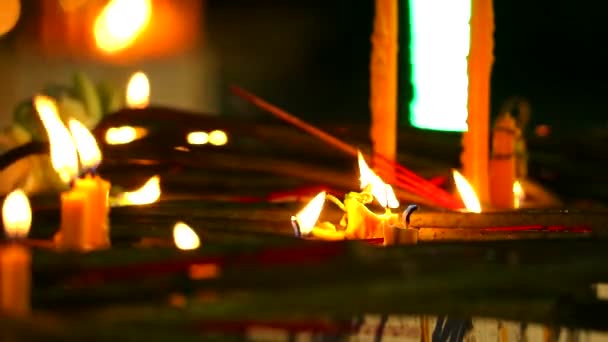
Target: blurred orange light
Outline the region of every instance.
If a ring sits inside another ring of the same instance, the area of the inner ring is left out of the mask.
[[[150,0],[111,0],[104,8],[96,19],[94,26],[94,34],[97,47],[107,53],[116,53],[132,45],[149,24],[152,10],[152,5]]]
[[[13,29],[17,22],[20,16],[21,10],[20,0],[0,0],[0,36],[4,35]]]
[[[141,72],[135,72],[131,77],[128,83],[127,87],[126,98],[127,106],[130,108],[145,108],[148,106],[150,97],[150,85],[149,80],[145,73]]]

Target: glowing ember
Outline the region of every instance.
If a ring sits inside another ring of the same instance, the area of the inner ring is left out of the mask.
[[[128,83],[126,95],[126,103],[129,108],[145,108],[149,105],[150,91],[150,84],[148,78],[145,73],[141,72],[135,72],[131,77]]]
[[[515,181],[513,185],[514,204],[514,208],[520,208],[521,204],[521,203],[525,198],[525,194],[522,186],[520,182],[519,181]]]
[[[474,190],[470,184],[465,177],[461,175],[457,170],[453,170],[453,175],[456,186],[459,193],[462,199],[467,211],[477,213],[481,213],[481,206],[478,198]]]
[[[396,197],[393,189],[390,185],[385,183],[374,171],[369,168],[369,167],[360,151],[358,154],[358,162],[360,175],[361,189],[363,189],[369,186],[372,194],[383,208],[398,208],[400,204]]]
[[[65,183],[69,182],[78,175],[78,157],[76,148],[69,131],[61,121],[58,115],[56,104],[52,98],[44,96],[36,96],[34,100],[35,106],[41,120],[49,138],[51,163],[54,169]]]
[[[94,34],[97,47],[107,53],[116,53],[132,45],[138,37],[146,28],[150,20],[152,9],[151,0],[111,0],[104,8],[96,19],[94,26]]]
[[[211,132],[210,132],[208,137],[209,139],[209,143],[216,146],[220,146],[225,145],[228,141],[228,137],[226,133],[224,131],[220,130],[215,130]]]
[[[113,145],[117,145],[126,144],[130,143],[147,135],[147,129],[140,127],[124,126],[119,127],[110,127],[106,132],[105,139],[107,144]]]
[[[118,198],[118,205],[141,205],[150,204],[155,202],[159,199],[161,194],[160,183],[160,176],[153,176],[140,188],[138,190],[131,192],[125,192],[121,194]]]
[[[174,241],[177,247],[181,250],[192,250],[197,249],[200,245],[200,240],[198,236],[195,231],[186,224],[182,222],[179,222],[174,225],[173,232]]]
[[[194,132],[190,132],[187,136],[187,142],[192,145],[203,145],[208,143],[209,141],[209,136],[210,135],[205,132],[200,131],[196,131]]]
[[[80,122],[74,119],[69,119],[69,129],[76,146],[81,165],[85,169],[93,169],[98,166],[102,159],[101,152],[94,137],[88,129]]]
[[[12,192],[5,198],[2,209],[2,218],[4,227],[7,237],[12,238],[22,238],[27,236],[31,226],[32,216],[29,201],[26,195],[22,190],[19,189]]]
[[[300,233],[305,235],[310,233],[314,227],[319,217],[324,205],[326,196],[326,192],[322,191],[315,196],[299,213],[294,216],[294,217],[298,224],[300,229]]]

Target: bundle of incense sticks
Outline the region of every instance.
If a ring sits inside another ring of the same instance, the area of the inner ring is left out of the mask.
[[[449,209],[459,209],[463,207],[461,202],[449,193],[427,180],[419,176],[412,171],[397,163],[388,159],[384,156],[376,155],[374,159],[382,162],[381,169],[385,170],[390,169],[394,170],[396,175],[395,186],[405,191],[413,193],[431,201],[441,207]],[[276,117],[314,136],[336,148],[356,158],[358,152],[357,148],[300,119],[280,108],[237,86],[232,86],[231,91],[236,95],[259,108],[270,113]]]

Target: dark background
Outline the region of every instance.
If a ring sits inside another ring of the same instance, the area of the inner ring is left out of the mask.
[[[374,1],[354,0],[310,0],[304,1],[236,0],[208,1],[206,17],[208,44],[217,50],[221,63],[223,84],[237,83],[255,90],[259,94],[305,118],[316,121],[369,120],[368,107],[368,70]],[[495,61],[492,79],[492,114],[496,115],[498,109],[507,98],[517,95],[528,99],[532,107],[532,124],[545,123],[555,127],[574,129],[580,127],[606,125],[604,100],[607,54],[605,50],[607,27],[605,22],[606,6],[599,1],[550,1],[495,0]],[[401,27],[402,81],[400,85],[401,119],[407,125],[407,102],[411,97],[409,78],[407,5],[403,3]],[[246,110],[225,93],[224,100],[226,112],[236,113]]]

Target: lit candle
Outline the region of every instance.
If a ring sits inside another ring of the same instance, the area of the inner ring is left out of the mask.
[[[0,247],[0,307],[3,314],[14,316],[26,316],[30,311],[31,264],[31,255],[29,249],[18,241],[26,237],[31,225],[31,211],[28,199],[23,190],[15,190],[6,197],[2,209],[2,213],[3,223],[6,235],[12,241],[8,244]]]
[[[317,223],[325,202],[327,192],[323,191],[319,193],[296,215],[291,217],[291,223],[296,237],[313,237],[325,240],[343,240],[345,237],[344,232],[335,230],[335,226],[327,222]]]
[[[60,121],[54,101],[47,97],[37,96],[35,100],[36,107],[49,137],[51,149],[51,160],[53,167],[58,173],[63,181],[72,184],[71,190],[61,193],[61,224],[60,229],[55,238],[58,247],[62,249],[77,250],[81,251],[104,248],[109,246],[108,214],[109,210],[108,199],[110,184],[94,173],[101,160],[101,153],[92,135],[82,124],[75,120],[69,120],[70,132]],[[82,177],[78,177],[78,159],[83,168]]]

